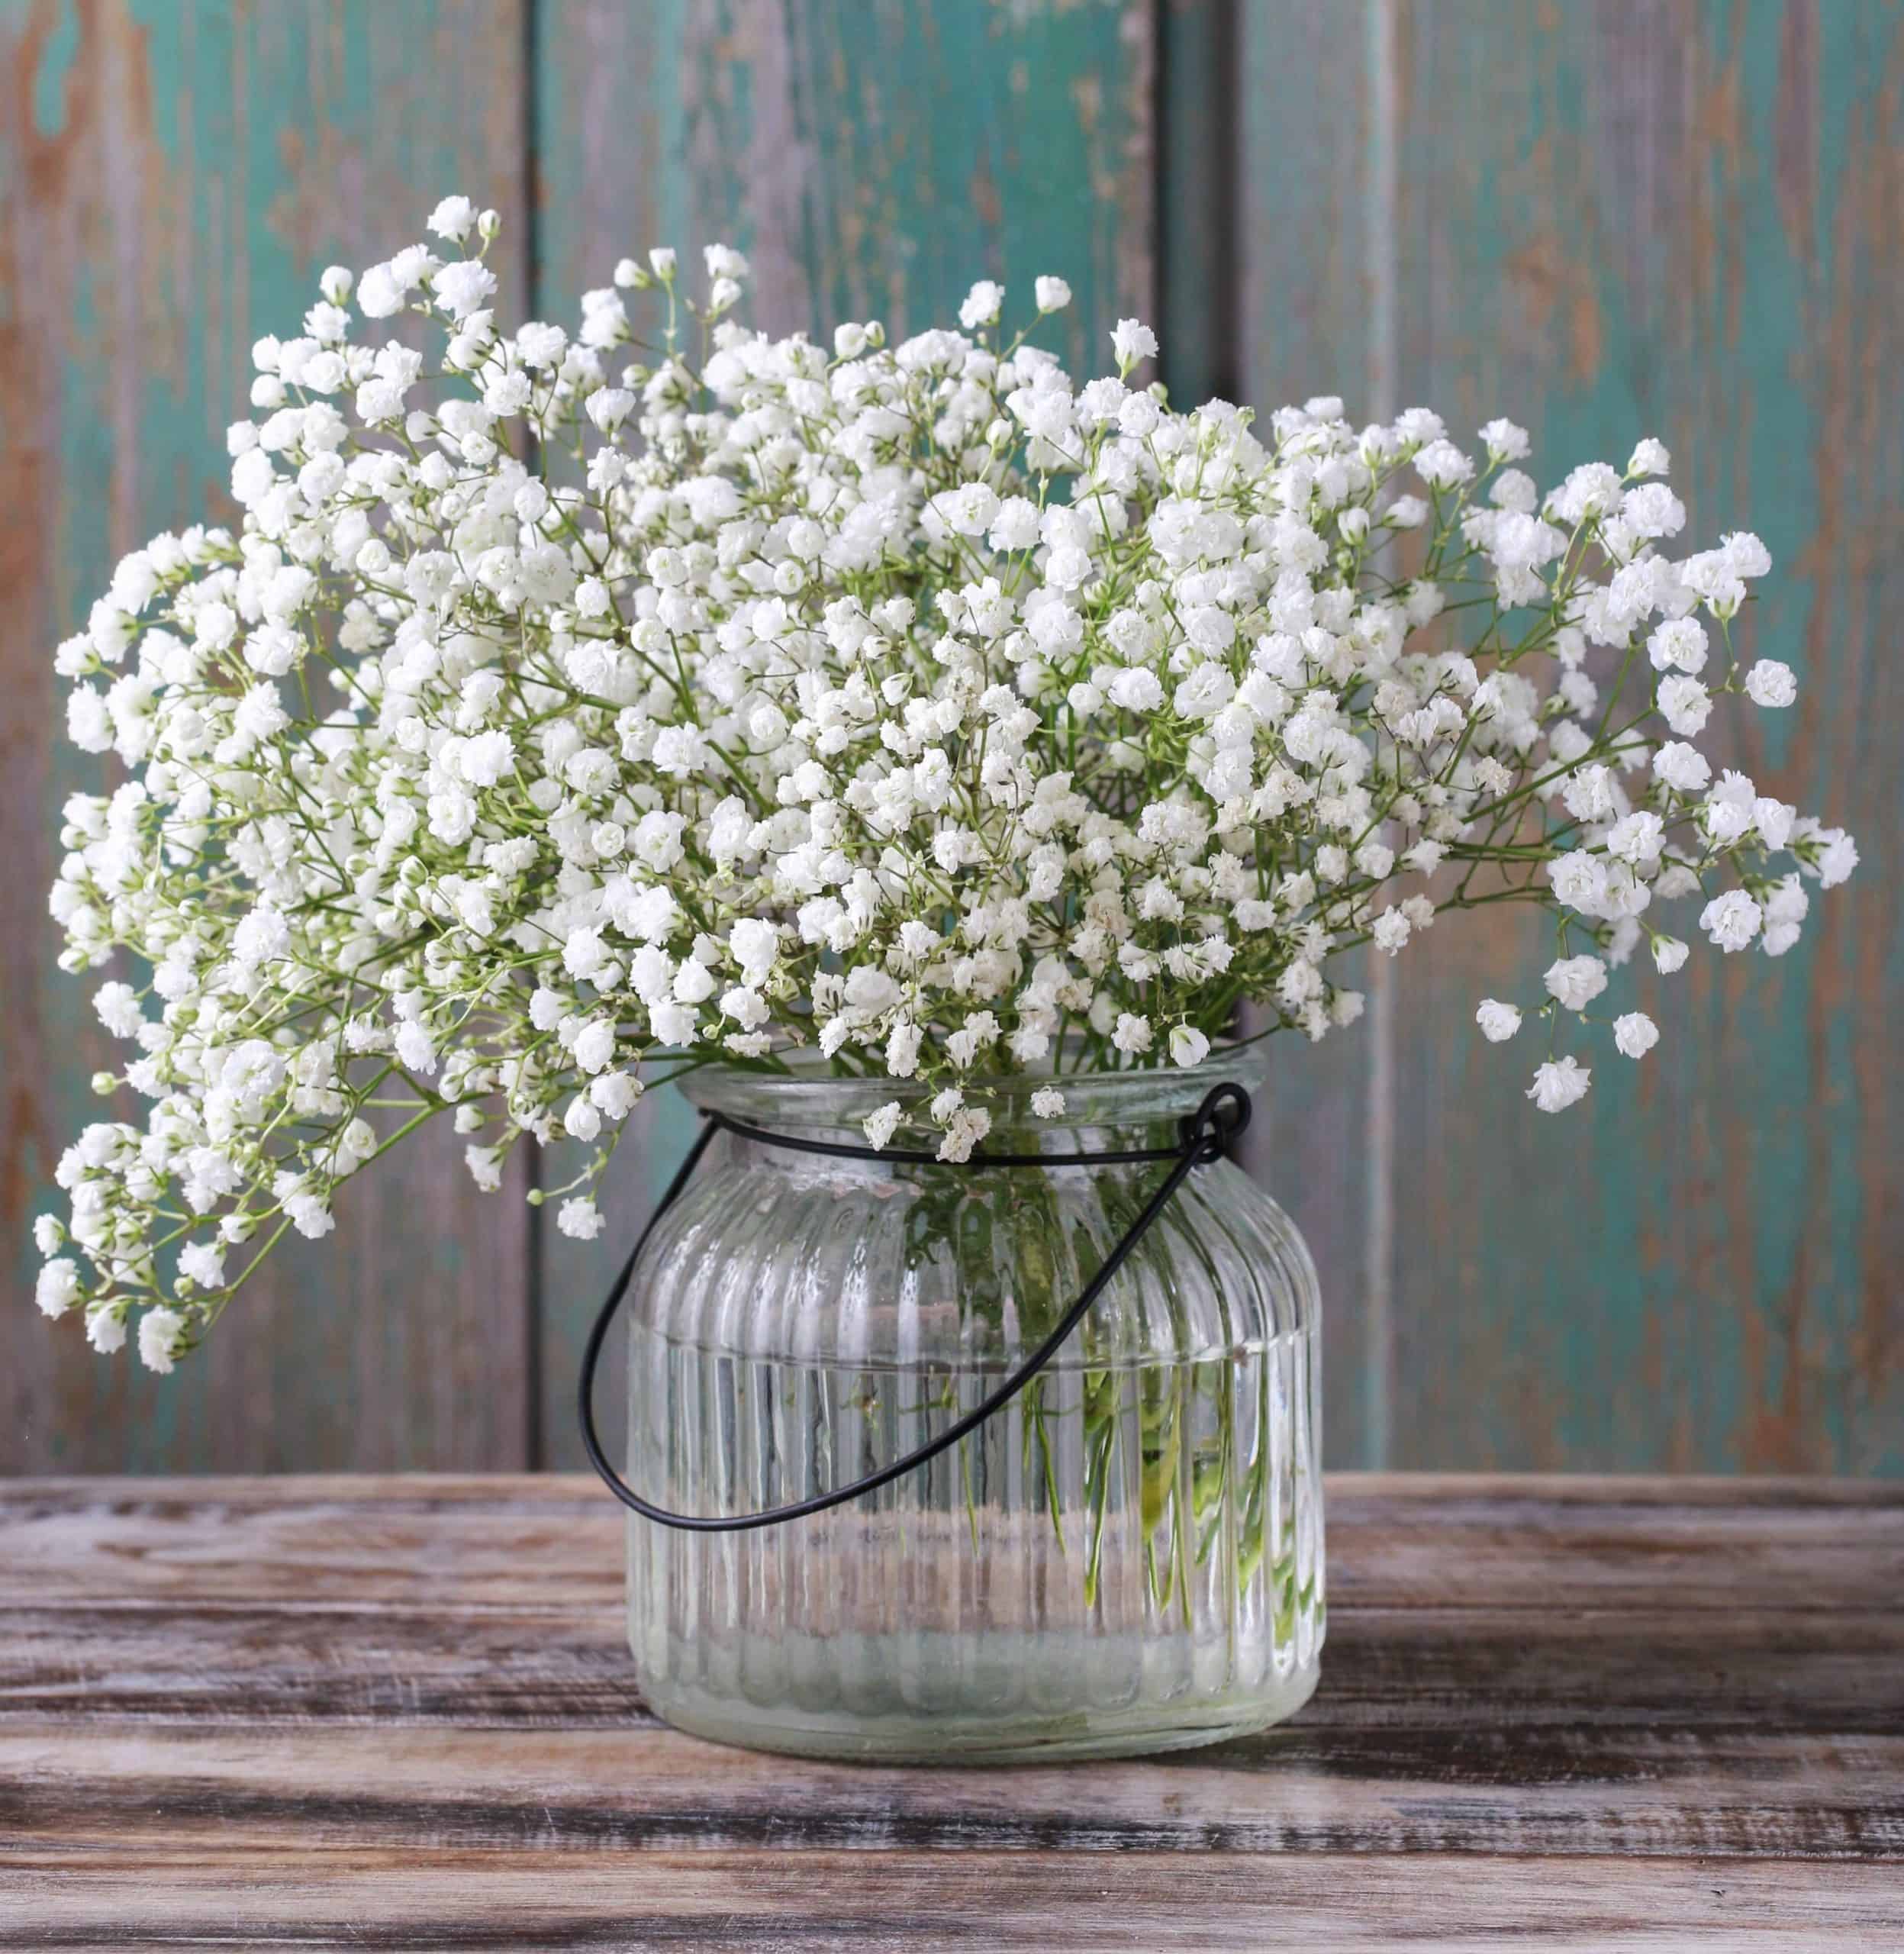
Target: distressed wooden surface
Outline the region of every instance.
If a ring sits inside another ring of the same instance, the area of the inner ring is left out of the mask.
[[[350,1858],[292,1848],[259,1861],[217,1850],[146,1858],[134,1871],[51,1852],[31,1859],[18,1917],[44,1947],[241,1946],[426,1949],[717,1947],[725,1949],[1026,1949],[1256,1954],[1268,1946],[1500,1949],[1761,1948],[1786,1954],[1878,1954],[1893,1946],[1895,1874],[1888,1868],[1745,1863],[1474,1859],[1428,1854],[1374,1861],[1353,1853],[1284,1857],[1071,1855],[1044,1851],[734,1853],[717,1851],[646,1853],[633,1862],[568,1853],[553,1875],[546,1853],[424,1850]],[[1451,1915],[1470,1924],[1451,1933],[1433,1923]]]
[[[553,1477],[43,1481],[0,1495],[0,1906],[14,1944],[113,1946],[243,1935],[246,1944],[424,1947],[718,1945],[1253,1947],[1295,1939],[1333,1946],[1671,1945],[1885,1947],[1904,1924],[1904,1491],[1875,1483],[1347,1477],[1331,1481],[1330,1639],[1318,1695],[1284,1730],[1168,1759],[1016,1771],[857,1769],[714,1748],[655,1722],[634,1691],[622,1633],[620,1514],[589,1482]]]
[[[1317,8],[1303,0],[1258,0],[1241,8],[1229,65],[1240,79],[1236,140],[1240,183],[1229,292],[1236,309],[1241,398],[1266,407],[1329,393],[1363,398],[1348,411],[1376,416],[1380,382],[1364,359],[1371,301],[1371,143],[1367,10]],[[1315,1045],[1286,1036],[1271,1040],[1272,1073],[1265,1117],[1251,1134],[1251,1168],[1293,1216],[1311,1247],[1321,1282],[1325,1458],[1345,1465],[1379,1462],[1388,1457],[1388,1266],[1377,1240],[1390,1184],[1371,1098],[1376,1049],[1387,1034],[1380,985],[1390,974],[1361,959],[1350,985],[1363,988],[1374,1006],[1361,1025]],[[1453,1463],[1459,1453],[1444,1449],[1417,1462]]]
[[[100,770],[60,739],[53,648],[83,621],[118,557],[160,527],[233,513],[225,489],[223,429],[245,409],[253,337],[295,326],[328,263],[363,263],[411,234],[437,193],[458,186],[511,215],[514,241],[504,253],[520,278],[522,106],[513,80],[522,20],[514,0],[227,5],[10,0],[0,21],[0,672],[5,694],[0,785],[8,857],[0,931],[0,1238],[11,1274],[8,1361],[0,1369],[0,1469],[286,1468],[318,1459],[386,1466],[526,1464],[526,1211],[520,1201],[477,1198],[447,1133],[408,1148],[340,1204],[336,1235],[275,1261],[197,1359],[169,1381],[88,1350],[73,1321],[50,1325],[31,1311],[32,1215],[51,1205],[58,1154],[98,1111],[86,1082],[109,1054],[85,983],[60,975],[43,898],[56,866],[57,808]]]
[[[59,746],[50,656],[125,547],[218,503],[222,428],[242,401],[250,337],[296,316],[323,264],[380,255],[452,186],[502,209],[514,289],[555,318],[648,242],[736,241],[754,258],[762,321],[780,329],[877,312],[898,331],[949,314],[972,277],[1065,273],[1078,300],[1052,343],[1088,366],[1122,313],[1158,319],[1173,390],[1274,402],[1335,392],[1370,416],[1424,399],[1466,427],[1498,411],[1530,420],[1544,471],[1663,435],[1697,531],[1755,527],[1779,559],[1754,643],[1799,668],[1801,705],[1743,724],[1741,756],[1764,786],[1854,828],[1867,864],[1783,962],[1741,957],[1641,988],[1666,1035],[1643,1066],[1602,1055],[1587,1105],[1550,1123],[1519,1097],[1533,1053],[1477,1044],[1473,998],[1533,989],[1551,953],[1530,920],[1466,916],[1368,975],[1368,1020],[1316,1050],[1281,1040],[1254,1163],[1308,1233],[1323,1278],[1326,1448],[1339,1462],[1904,1471],[1904,1150],[1892,1015],[1904,953],[1889,869],[1904,840],[1894,750],[1904,705],[1893,640],[1904,597],[1891,543],[1904,497],[1904,5],[1893,0],[0,0],[0,817],[12,852],[0,905],[0,1234],[21,1298],[34,1262],[25,1233],[105,1051],[82,985],[56,976],[43,906],[57,802],[83,775]],[[475,1200],[445,1135],[358,1190],[330,1243],[298,1246],[176,1378],[92,1359],[66,1325],[21,1324],[0,1397],[0,1470],[572,1463],[572,1377],[585,1315],[691,1125],[672,1095],[637,1116],[601,1242],[566,1243],[511,1198]]]
[[[1904,1118],[1895,1017],[1904,943],[1895,893],[1904,818],[1897,755],[1904,697],[1897,639],[1904,576],[1893,543],[1904,489],[1904,7],[1880,1],[1525,8],[1464,3],[1397,12],[1394,351],[1401,403],[1426,399],[1468,428],[1496,411],[1529,420],[1545,479],[1652,433],[1669,444],[1693,538],[1747,527],[1764,537],[1777,568],[1741,637],[1745,654],[1790,660],[1801,689],[1793,711],[1728,714],[1725,748],[1766,791],[1857,834],[1866,865],[1849,885],[1815,901],[1805,942],[1786,958],[1696,956],[1674,980],[1645,971],[1634,990],[1662,1027],[1660,1048],[1638,1066],[1596,1040],[1587,1120],[1574,1127],[1534,1114],[1521,1096],[1538,1052],[1484,1046],[1471,1028],[1475,998],[1536,995],[1554,939],[1532,918],[1462,917],[1397,963],[1394,1137],[1395,1457],[1485,1467],[1617,1462],[1625,1469],[1888,1471],[1904,1468]]]
[[[1805,943],[1786,959],[1696,958],[1683,977],[1637,986],[1664,1039],[1640,1066],[1596,1044],[1585,1106],[1551,1123],[1521,1096],[1538,1052],[1482,1045],[1471,1024],[1479,996],[1537,997],[1551,933],[1511,911],[1459,917],[1374,973],[1368,1022],[1303,1071],[1291,1207],[1316,1239],[1326,1295],[1355,1319],[1332,1336],[1329,1457],[1343,1463],[1897,1472],[1904,1467],[1904,1146],[1894,1017],[1903,940],[1892,890],[1904,822],[1895,754],[1904,696],[1894,645],[1904,582],[1888,543],[1904,494],[1904,9],[1887,0],[1522,5],[1520,0],[1380,0],[1357,10],[1264,0],[1243,7],[1243,330],[1250,397],[1261,403],[1339,392],[1356,415],[1432,405],[1461,439],[1494,413],[1528,422],[1542,481],[1653,433],[1667,440],[1694,538],[1748,527],[1765,537],[1777,566],[1745,642],[1797,668],[1802,701],[1790,714],[1734,714],[1731,753],[1768,790],[1857,834],[1867,866],[1815,907]]]
[[[1032,281],[1042,272],[1066,276],[1075,295],[1071,311],[1041,329],[1039,341],[1089,371],[1109,363],[1108,331],[1120,316],[1152,311],[1155,15],[1151,0],[1082,0],[1061,7],[978,5],[970,0],[691,0],[632,9],[614,0],[542,0],[536,10],[540,293],[544,307],[566,308],[583,287],[604,282],[617,257],[673,243],[697,276],[700,247],[724,240],[750,256],[755,322],[778,332],[805,329],[827,343],[839,320],[881,318],[893,337],[950,319],[975,279],[990,276],[1006,284],[1007,319],[1033,317]],[[604,1202],[613,1224],[591,1245],[540,1230],[536,1287],[546,1463],[581,1463],[572,1397],[581,1345],[596,1305],[694,1130],[692,1113],[672,1091],[639,1113],[615,1162]],[[623,1418],[618,1382],[601,1391],[604,1430],[616,1445]],[[560,1149],[545,1158],[545,1181],[557,1185],[572,1172]]]

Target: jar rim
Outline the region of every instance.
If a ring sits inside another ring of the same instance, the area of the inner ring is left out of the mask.
[[[998,1125],[1032,1124],[1032,1095],[1053,1086],[1065,1095],[1065,1111],[1048,1125],[1119,1124],[1178,1117],[1194,1110],[1213,1087],[1234,1081],[1260,1100],[1267,1076],[1266,1041],[1245,1046],[1216,1047],[1195,1067],[1164,1064],[1134,1068],[1058,1071],[1049,1062],[1020,1072],[974,1075],[962,1082],[968,1102],[991,1109]],[[765,1127],[854,1125],[894,1100],[908,1111],[929,1098],[936,1088],[917,1080],[833,1074],[823,1055],[810,1048],[781,1055],[790,1070],[782,1074],[719,1064],[697,1067],[679,1078],[680,1088],[691,1104]]]

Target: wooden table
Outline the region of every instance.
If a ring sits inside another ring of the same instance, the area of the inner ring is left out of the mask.
[[[1152,1762],[1003,1771],[853,1768],[752,1756],[678,1736],[645,1712],[622,1644],[619,1511],[578,1478],[18,1481],[0,1492],[0,1944],[9,1948],[228,1945],[451,1949],[689,1946],[1107,1949],[1642,1945],[1893,1949],[1904,1945],[1904,1488],[1813,1482],[1341,1477],[1329,1488],[1331,1626],[1322,1689],[1297,1722],[1264,1737]]]

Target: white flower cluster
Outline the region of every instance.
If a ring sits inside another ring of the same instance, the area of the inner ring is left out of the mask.
[[[1561,943],[1538,1011],[1554,1027],[1586,1011],[1642,940],[1665,971],[1687,955],[1654,905],[1689,898],[1721,950],[1789,948],[1808,907],[1803,876],[1841,880],[1854,848],[1696,749],[1716,694],[1788,706],[1790,670],[1734,659],[1729,627],[1767,559],[1751,536],[1674,559],[1683,515],[1658,443],[1538,489],[1519,428],[1493,421],[1470,454],[1424,409],[1358,430],[1332,398],[1255,419],[1220,401],[1181,414],[1137,373],[1157,343],[1136,320],[1113,334],[1117,372],[1078,385],[1049,354],[996,334],[1004,293],[981,283],[951,330],[890,344],[876,322],[773,340],[735,322],[746,263],[715,247],[697,302],[663,250],[583,296],[579,325],[495,323],[492,215],[450,198],[419,243],[361,274],[330,269],[298,335],[257,343],[253,408],[228,437],[241,527],[163,535],[122,561],[84,631],[59,648],[75,742],[123,764],[121,785],[68,803],[53,908],[74,972],[132,959],[96,1001],[146,1119],[88,1127],[60,1165],[70,1219],[41,1218],[41,1307],[80,1310],[97,1347],[118,1348],[135,1309],[144,1360],[168,1369],[285,1230],[323,1236],[342,1185],[424,1119],[447,1113],[486,1188],[522,1135],[588,1144],[559,1223],[584,1237],[603,1225],[590,1190],[644,1083],[706,1061],[772,1068],[807,1044],[842,1071],[914,1080],[949,1159],[983,1141],[989,1074],[1200,1062],[1246,999],[1314,1038],[1360,1014],[1331,959],[1362,943],[1394,955],[1449,909],[1520,898],[1554,911]],[[1571,1056],[1542,1065],[1532,1094],[1550,1110],[1580,1098],[1589,1075]],[[1635,1056],[1658,1034],[1633,1012],[1612,1033]],[[1490,1001],[1480,1028],[1508,1037],[1521,1013]],[[882,1145],[901,1122],[897,1099],[867,1124]],[[1071,295],[1040,279],[1041,314]]]

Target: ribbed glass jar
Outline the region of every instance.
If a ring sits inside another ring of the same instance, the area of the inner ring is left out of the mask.
[[[756,1531],[695,1535],[629,1517],[630,1641],[652,1707],[681,1729],[736,1743],[832,1757],[989,1761],[1127,1753],[1206,1743],[1288,1717],[1313,1690],[1325,1620],[1315,1275],[1306,1246],[1282,1210],[1232,1163],[1197,1167],[1047,1371],[987,1424],[933,1462],[842,1508]],[[652,1500],[691,1514],[737,1514],[820,1493],[916,1446],[978,1401],[1063,1314],[1168,1170],[1158,1163],[977,1170],[825,1157],[722,1135],[644,1253],[630,1296],[630,1482]],[[1195,1069],[1063,1077],[1064,1117],[1033,1118],[1029,1079],[991,1089],[992,1152],[1080,1152],[1178,1145],[1179,1120],[1221,1079],[1258,1083],[1248,1063],[1217,1057]],[[894,1083],[708,1070],[690,1075],[691,1099],[781,1134],[865,1143],[859,1122],[895,1095]]]

